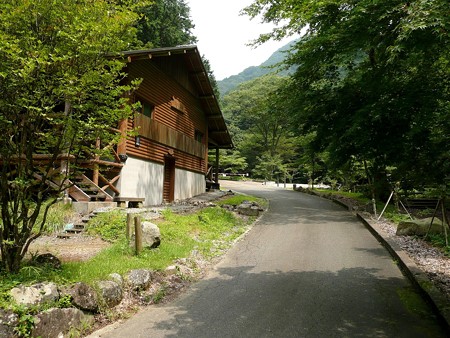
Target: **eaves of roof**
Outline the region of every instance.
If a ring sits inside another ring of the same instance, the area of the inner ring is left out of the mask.
[[[124,51],[119,54],[130,62],[138,60],[150,59],[160,57],[168,57],[181,54],[185,55],[185,60],[192,80],[198,93],[197,94],[207,118],[208,127],[209,143],[210,147],[219,148],[232,148],[233,144],[220,107],[212,87],[206,70],[196,45],[191,45],[187,46],[182,46],[141,50]]]

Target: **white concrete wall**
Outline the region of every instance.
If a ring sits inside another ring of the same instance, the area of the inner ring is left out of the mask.
[[[131,157],[128,158],[121,172],[121,176],[118,182],[117,186],[120,191],[120,196],[125,197],[145,197],[144,206],[157,205],[162,204],[164,171],[164,165],[146,161]]]
[[[174,200],[181,200],[185,199],[204,193],[206,189],[206,184],[205,175],[184,170],[176,168],[175,173],[175,183]]]

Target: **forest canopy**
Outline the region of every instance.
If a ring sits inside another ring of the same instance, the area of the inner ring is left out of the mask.
[[[450,18],[448,14],[448,2],[444,0],[426,1],[348,1],[330,0],[326,1],[256,0],[242,12],[252,18],[261,16],[263,21],[279,24],[271,33],[260,35],[255,44],[304,32],[303,36],[294,46],[285,62],[286,67],[295,66],[296,72],[277,90],[278,94],[272,98],[272,104],[283,108],[289,121],[290,131],[297,139],[297,166],[306,168],[308,163],[317,165],[326,171],[328,180],[336,179],[351,184],[365,182],[371,185],[374,195],[381,196],[391,189],[393,182],[400,182],[403,188],[443,185],[450,172]]]

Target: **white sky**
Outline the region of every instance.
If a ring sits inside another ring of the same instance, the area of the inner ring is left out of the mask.
[[[206,57],[209,61],[212,69],[217,80],[221,80],[225,78],[239,73],[248,67],[259,65],[269,58],[272,53],[289,42],[294,39],[294,36],[281,41],[270,41],[256,48],[246,46],[246,44],[255,39],[262,33],[266,33],[270,31],[272,26],[266,24],[262,24],[256,19],[252,20],[247,16],[239,16],[240,10],[252,3],[252,0],[185,0],[189,6],[191,19],[196,28],[192,31],[198,40],[197,45],[200,53]]]

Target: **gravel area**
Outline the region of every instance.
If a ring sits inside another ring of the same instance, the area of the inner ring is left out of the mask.
[[[396,225],[391,223],[384,219],[379,221],[369,216],[371,222],[376,223],[384,233],[387,238],[389,238],[399,245],[401,249],[405,251],[410,258],[414,261],[421,270],[423,270],[436,287],[443,292],[450,304],[450,258],[444,254],[442,250],[432,246],[428,243],[420,238],[412,236],[396,236]]]

